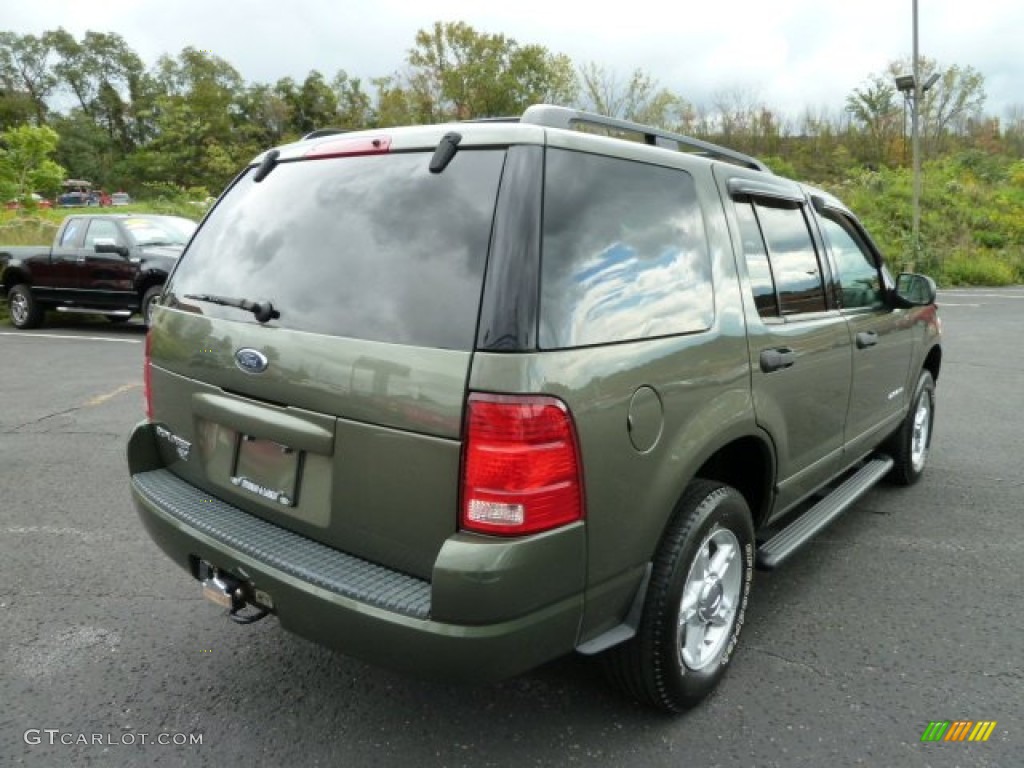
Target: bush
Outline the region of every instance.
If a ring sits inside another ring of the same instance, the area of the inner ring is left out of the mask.
[[[987,252],[968,254],[958,253],[951,256],[943,263],[940,279],[943,284],[962,286],[1003,286],[1015,284],[1020,277],[1018,270],[1008,261]]]

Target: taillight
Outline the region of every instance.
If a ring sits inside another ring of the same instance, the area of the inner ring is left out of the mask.
[[[148,421],[153,421],[152,397],[151,386],[151,354],[152,330],[146,333],[145,344],[143,380],[145,409],[146,417]]]
[[[570,413],[561,401],[553,397],[500,395],[474,393],[469,398],[463,460],[460,520],[462,530],[499,535],[524,535],[552,529],[584,518],[584,509],[580,461],[575,430]]]

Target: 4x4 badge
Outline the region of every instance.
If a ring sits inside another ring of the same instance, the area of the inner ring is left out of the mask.
[[[155,429],[157,436],[166,440],[174,446],[179,456],[183,461],[187,461],[189,457],[191,449],[191,443],[176,435],[165,427],[157,425]]]
[[[255,374],[264,372],[269,365],[269,361],[266,355],[259,351],[251,348],[239,348],[235,354],[235,363],[244,373]]]

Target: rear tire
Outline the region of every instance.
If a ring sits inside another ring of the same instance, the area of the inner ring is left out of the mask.
[[[36,328],[42,324],[44,313],[44,309],[35,299],[29,287],[24,284],[19,284],[10,289],[8,296],[8,309],[12,323],[16,328],[24,330]]]
[[[894,459],[894,465],[886,479],[896,485],[909,486],[917,482],[923,473],[927,462],[933,430],[935,405],[935,385],[931,372],[926,369],[922,371],[915,390],[911,408],[900,427],[882,446],[881,451],[886,452]]]
[[[715,688],[724,675],[743,625],[753,573],[755,544],[750,512],[744,498],[734,489],[717,482],[696,479],[687,489],[679,503],[655,557],[637,636],[605,653],[604,660],[611,681],[634,699],[672,713],[693,707]]]

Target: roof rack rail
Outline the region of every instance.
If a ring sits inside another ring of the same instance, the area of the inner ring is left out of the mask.
[[[484,117],[474,118],[458,121],[464,123],[513,123],[520,122],[520,117],[516,116],[494,116],[492,117]]]
[[[351,132],[351,129],[335,128],[323,128],[311,131],[302,137],[302,140],[306,140],[331,135],[333,135]]]
[[[701,154],[735,163],[753,169],[768,173],[772,172],[763,162],[746,154],[695,138],[667,131],[650,126],[575,109],[543,104],[528,107],[519,120],[524,123],[571,130],[578,124],[593,125],[643,135],[645,144],[681,151],[685,148],[698,150]]]

